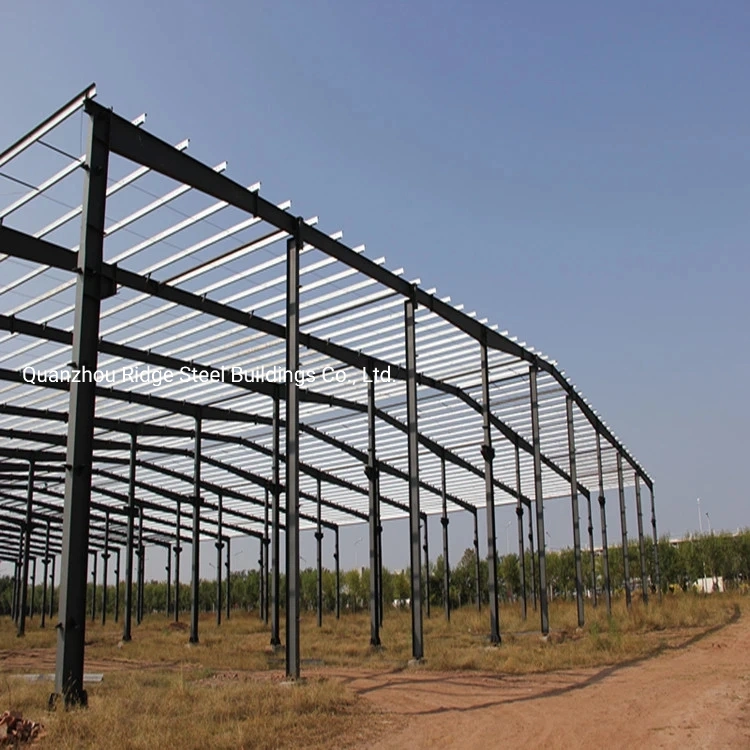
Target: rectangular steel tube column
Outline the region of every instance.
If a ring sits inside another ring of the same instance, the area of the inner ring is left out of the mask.
[[[287,242],[286,337],[286,492],[286,565],[287,587],[286,636],[286,673],[288,678],[297,679],[300,675],[299,619],[300,615],[299,524],[299,388],[296,376],[299,369],[299,257],[302,246],[300,227],[303,219],[298,219],[297,232]]]
[[[423,513],[422,517],[424,525],[424,543],[423,550],[425,554],[425,569],[426,573],[425,578],[425,593],[426,615],[429,619],[431,615],[430,590],[430,568],[429,543],[427,519],[427,515]]]
[[[339,553],[339,530],[337,526],[335,529],[335,545],[334,552],[335,574],[335,602],[336,620],[340,619],[340,576]]]
[[[537,612],[537,586],[536,563],[534,539],[533,526],[533,515],[531,511],[531,505],[529,505],[528,535],[530,556],[531,572],[532,600],[534,612]]]
[[[622,467],[622,455],[618,451],[617,456],[617,468],[618,490],[620,514],[622,545],[623,577],[627,608],[631,608],[632,600],[630,586],[630,573],[628,541],[626,511],[624,491],[624,487]]]
[[[639,557],[642,595],[643,603],[648,604],[648,589],[646,564],[645,543],[643,531],[643,522],[640,481],[640,477],[636,471],[634,476],[637,519],[637,524],[639,544]]]
[[[174,621],[179,622],[180,602],[180,563],[182,547],[181,544],[181,503],[178,498],[176,505],[176,525],[174,555]]]
[[[573,401],[569,393],[566,397],[567,433],[568,441],[572,513],[576,594],[578,627],[584,627],[584,609],[582,563],[581,554],[580,528],[577,473],[575,438],[575,430],[573,412]]]
[[[143,535],[143,507],[139,505],[138,512],[138,541],[135,554],[137,559],[136,574],[136,621],[138,625],[142,622],[143,614],[144,582],[143,580],[144,574],[144,558]]]
[[[278,394],[273,398],[272,439],[272,507],[271,532],[271,631],[270,644],[274,649],[280,646],[280,540],[280,398]]]
[[[114,618],[116,624],[119,619],[120,591],[120,575],[121,551],[118,547],[115,552],[116,556],[115,581],[115,603]]]
[[[450,586],[449,545],[448,527],[449,521],[447,511],[447,491],[446,468],[444,453],[441,457],[441,477],[442,515],[441,519],[442,529],[444,566],[443,577],[443,599],[445,616],[447,621],[450,622],[451,614]]]
[[[383,559],[382,544],[383,530],[381,520],[380,472],[376,464],[376,505],[377,559],[377,563],[376,567],[377,577],[378,607],[379,621],[381,628],[383,624],[384,605],[383,586]]]
[[[166,578],[166,592],[165,615],[168,617],[171,611],[171,573],[172,551],[172,545],[167,542],[166,549],[166,562],[165,566]]]
[[[189,643],[199,643],[198,621],[200,606],[200,525],[201,493],[201,454],[202,424],[200,414],[195,419],[195,432],[193,456],[194,460],[193,475],[193,507],[191,551],[192,555],[191,568],[191,625]]]
[[[32,510],[34,490],[34,481],[35,467],[33,459],[29,464],[27,482],[26,513],[23,529],[24,533],[23,538],[22,567],[19,590],[20,595],[17,599],[19,603],[17,636],[25,636],[25,622],[27,614],[27,592],[29,572],[30,546],[32,527]],[[84,614],[85,612],[85,586],[84,588]]]
[[[591,562],[591,581],[593,602],[593,607],[597,607],[598,603],[597,587],[596,582],[596,558],[594,544],[592,507],[590,493],[585,500],[587,500],[588,518],[588,524],[589,546]]]
[[[223,544],[222,540],[223,508],[223,502],[222,495],[218,494],[217,539],[215,543],[216,553],[216,620],[217,626],[221,625],[222,613],[222,576],[221,572],[222,564],[222,556]]]
[[[46,620],[47,608],[47,602],[48,580],[50,557],[49,549],[50,537],[50,532],[51,528],[50,521],[47,521],[46,527],[45,550],[43,562],[43,590],[40,627],[44,629]]]
[[[478,521],[478,511],[474,510],[474,531],[473,542],[475,557],[475,595],[477,611],[481,611],[481,582],[480,569],[479,546]]]
[[[97,570],[98,554],[96,550],[91,551],[92,556],[93,554],[92,585],[91,619],[93,623],[96,618],[96,586]]]
[[[87,704],[87,695],[83,685],[87,573],[96,382],[92,378],[81,377],[79,382],[70,383],[63,528],[55,684],[55,695],[64,697],[65,704]],[[82,234],[78,255],[78,270],[72,344],[72,367],[83,375],[96,373],[98,356],[99,321],[101,299],[111,292],[101,275],[103,252],[108,165],[110,112],[101,111],[92,117],[87,157],[85,166],[83,206],[81,220]]]
[[[228,622],[230,618],[231,612],[231,558],[230,560],[231,552],[231,537],[226,537],[226,547],[227,549],[225,567],[226,565],[226,580],[225,603],[225,616]]]
[[[108,561],[110,557],[109,546],[109,511],[105,511],[105,523],[104,550],[102,554],[102,625],[106,625],[106,620],[108,600],[108,589],[107,585],[108,571]]]
[[[654,571],[655,573],[655,584],[659,599],[661,602],[662,596],[660,570],[659,559],[658,540],[653,487],[649,487],[650,492],[651,510],[651,520],[653,540]]]
[[[269,516],[269,488],[266,486],[264,496],[264,523],[262,544],[263,554],[263,565],[261,581],[262,599],[262,611],[261,615],[264,622],[267,626],[269,619]]]
[[[31,591],[29,611],[29,615],[32,620],[35,612],[35,596],[36,578],[36,574],[37,558],[33,556],[32,561],[31,586]]]
[[[315,535],[316,541],[316,569],[317,573],[316,580],[316,603],[317,623],[318,627],[322,627],[323,605],[323,580],[322,547],[323,536],[322,527],[322,512],[321,508],[322,492],[321,481],[318,477],[317,484],[317,500],[316,531]]]
[[[381,644],[379,632],[380,619],[378,609],[379,600],[378,592],[377,515],[377,461],[376,454],[375,385],[373,373],[368,372],[369,381],[367,385],[368,397],[367,419],[368,427],[368,442],[367,463],[365,470],[368,481],[368,497],[369,501],[368,512],[369,548],[369,576],[370,590],[369,594],[370,612],[370,646],[378,648]]]
[[[421,660],[424,656],[422,607],[423,599],[421,576],[420,532],[419,465],[419,458],[416,368],[415,305],[414,299],[407,299],[404,304],[405,308],[405,346],[407,377],[406,392],[407,412],[408,450],[410,552],[411,580],[412,650],[413,659]]]
[[[486,343],[482,342],[481,347],[482,408],[483,422],[483,443],[481,451],[484,462],[484,469],[488,550],[488,593],[490,609],[490,643],[495,644],[500,643],[498,590],[497,575],[496,523],[495,518],[493,464],[495,453],[492,443],[490,417],[491,406],[490,401],[488,353]]]
[[[516,508],[518,536],[519,563],[522,595],[521,604],[522,620],[527,620],[527,595],[524,540],[523,514],[522,489],[520,459],[520,450],[517,442],[514,447],[515,449],[515,464],[517,501]]]
[[[128,511],[125,554],[125,591],[123,636],[122,637],[123,642],[129,642],[132,637],[133,579],[133,552],[136,505],[135,493],[136,487],[137,436],[133,431],[130,437],[128,500]]]
[[[545,543],[544,499],[543,494],[541,459],[540,432],[538,404],[537,373],[537,368],[535,364],[529,371],[531,410],[535,494],[539,579],[539,598],[541,622],[541,630],[544,635],[549,634],[549,621]]]
[[[52,557],[52,561],[50,579],[50,594],[49,613],[49,617],[52,618],[55,610],[55,592],[54,588],[56,563],[56,557],[54,554]]]
[[[604,492],[604,486],[601,443],[600,433],[596,432],[596,447],[599,493],[598,500],[600,507],[602,550],[603,585],[607,607],[607,613],[611,616],[611,587],[609,563],[608,538],[607,528],[606,505],[606,500]]]
[[[19,560],[14,560],[14,571],[12,597],[11,614],[13,622],[17,622],[17,613],[19,589],[20,571],[20,567]]]

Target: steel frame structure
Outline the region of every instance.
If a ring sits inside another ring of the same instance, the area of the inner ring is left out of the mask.
[[[23,633],[30,559],[49,561],[61,555],[55,693],[69,703],[84,703],[83,670],[89,552],[102,551],[104,564],[115,549],[125,548],[126,590],[124,639],[131,638],[133,552],[138,556],[137,585],[142,587],[144,544],[166,548],[168,578],[174,575],[174,617],[178,617],[182,543],[191,543],[191,642],[199,641],[197,593],[201,540],[215,539],[219,593],[222,551],[237,534],[260,539],[261,617],[270,624],[272,646],[280,643],[280,530],[286,535],[286,672],[299,678],[299,532],[315,528],[319,578],[325,529],[334,532],[337,579],[339,526],[369,522],[371,645],[381,645],[383,520],[409,517],[413,659],[424,658],[422,553],[421,524],[428,514],[440,514],[443,532],[445,615],[450,618],[448,550],[449,511],[473,513],[479,570],[478,512],[486,512],[491,643],[501,643],[496,566],[495,508],[510,503],[517,512],[519,552],[524,553],[524,511],[529,513],[534,608],[538,597],[542,633],[549,629],[545,556],[544,503],[553,498],[571,498],[579,622],[584,622],[578,498],[587,501],[589,547],[593,556],[592,489],[601,508],[606,603],[611,601],[606,538],[605,491],[618,489],[623,541],[627,541],[624,488],[636,487],[641,569],[645,592],[641,483],[650,491],[652,534],[657,539],[652,479],[553,360],[395,269],[317,228],[318,219],[294,216],[290,202],[272,203],[261,196],[259,182],[246,187],[225,176],[225,161],[212,168],[187,154],[188,140],[172,146],[143,129],[145,115],[129,121],[96,103],[93,84],[0,154],[0,178],[22,187],[20,196],[0,210],[0,505],[4,513],[0,558],[16,563],[15,615]],[[85,154],[61,145],[77,122],[90,124]],[[318,586],[318,623],[322,617],[322,588]],[[537,550],[534,554],[532,517],[536,522]]]

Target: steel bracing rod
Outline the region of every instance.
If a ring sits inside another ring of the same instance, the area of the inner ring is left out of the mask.
[[[300,675],[300,640],[299,623],[300,609],[299,530],[299,440],[300,433],[299,416],[299,387],[295,377],[286,383],[286,564],[287,586],[286,631],[286,673],[288,678],[298,679]],[[301,235],[302,219],[298,218],[294,231],[287,242],[286,349],[286,370],[295,373],[299,370],[299,347],[300,343],[299,314],[300,291],[299,286],[299,256],[303,243]]]
[[[492,443],[491,426],[490,418],[491,408],[489,386],[489,372],[486,343],[482,343],[480,350],[480,356],[482,376],[483,428],[483,441],[481,452],[484,462],[488,556],[488,592],[490,611],[490,643],[495,644],[500,643],[497,565],[496,531],[493,474],[493,464],[495,453]]]
[[[607,529],[606,504],[606,500],[604,492],[604,483],[602,462],[601,439],[598,431],[596,434],[596,450],[598,473],[598,485],[599,493],[598,500],[600,507],[602,551],[603,575],[603,582],[608,615],[611,615],[612,605],[611,586],[609,562],[609,555]]]
[[[201,493],[201,436],[202,422],[200,412],[195,419],[194,457],[193,476],[193,504],[191,558],[191,626],[189,642],[195,644],[199,642],[198,627],[198,621],[200,605],[199,589],[200,583],[200,514],[202,502]]]
[[[631,608],[632,600],[630,585],[630,573],[628,539],[625,498],[623,478],[622,457],[618,452],[617,459],[618,494],[619,500],[622,543],[623,579],[627,607]]]
[[[107,586],[108,570],[108,561],[110,556],[110,549],[109,545],[110,537],[110,516],[108,510],[105,514],[105,524],[104,549],[102,555],[102,617],[102,625],[106,625],[107,602],[107,596],[108,590]]]
[[[520,458],[520,451],[517,445],[515,447],[515,460],[516,486],[518,497],[516,508],[518,536],[519,563],[520,571],[522,600],[521,598],[521,607],[522,619],[525,621],[527,617],[527,593],[524,543],[523,510],[523,504],[520,498],[522,492]]]
[[[532,435],[534,450],[534,479],[536,512],[539,579],[539,595],[541,626],[541,630],[544,635],[549,634],[549,621],[545,543],[544,499],[542,483],[542,474],[537,384],[537,367],[531,367],[529,375],[531,411]]]
[[[441,521],[442,528],[444,568],[443,575],[443,598],[446,621],[450,622],[451,612],[450,589],[449,543],[449,537],[448,532],[449,520],[447,510],[447,485],[445,460],[443,456],[441,463],[442,512]]]
[[[280,586],[280,495],[281,491],[280,482],[280,397],[274,397],[272,405],[273,410],[272,425],[272,498],[271,542],[272,573],[271,582],[272,611],[271,618],[271,631],[270,644],[275,649],[280,646]]]
[[[22,566],[20,592],[20,607],[17,633],[19,637],[25,635],[25,625],[27,605],[27,590],[29,571],[29,558],[31,541],[32,525],[32,508],[34,497],[34,479],[35,463],[30,459],[28,469],[25,522],[23,528],[23,541]]]
[[[95,392],[93,383],[80,382],[70,384],[68,444],[67,445],[59,615],[55,680],[55,693],[64,698],[65,704],[86,704],[87,696],[83,686],[85,627],[85,596],[87,581],[88,548],[95,400]],[[92,116],[85,174],[81,240],[76,267],[82,269],[76,281],[76,300],[72,344],[72,361],[77,369],[97,370],[98,353],[97,348],[101,299],[113,290],[101,277],[105,223],[105,210],[109,156],[109,122],[106,117]]]
[[[638,535],[639,547],[639,560],[643,603],[648,603],[648,591],[646,562],[645,543],[643,529],[643,521],[641,495],[640,476],[635,472],[635,491]]]
[[[128,487],[127,528],[125,560],[125,594],[123,634],[122,639],[125,643],[131,640],[132,617],[133,601],[132,603],[134,526],[136,511],[136,500],[137,444],[137,439],[134,433],[131,437],[129,464]]]
[[[580,531],[579,504],[576,479],[577,475],[576,456],[575,433],[573,418],[573,399],[568,395],[566,399],[566,407],[568,438],[569,462],[571,481],[571,501],[573,532],[577,614],[579,627],[584,627],[584,602]]]
[[[222,578],[221,574],[223,545],[222,536],[223,531],[222,526],[222,512],[223,498],[222,494],[218,494],[217,538],[215,545],[217,554],[216,559],[216,619],[217,625],[221,625],[222,601]]]
[[[651,506],[651,520],[653,540],[653,553],[654,561],[655,583],[660,603],[662,599],[661,580],[659,560],[658,540],[655,508],[654,493],[653,486],[649,487]]]
[[[370,381],[367,385],[368,397],[368,442],[367,461],[365,465],[365,472],[368,480],[369,494],[369,517],[368,521],[369,541],[369,574],[370,590],[369,594],[370,614],[370,646],[378,648],[381,644],[379,631],[380,619],[378,609],[378,582],[377,527],[378,523],[377,512],[378,493],[377,478],[376,430],[375,415],[375,381],[372,373],[370,373]]]
[[[321,503],[317,504],[317,519],[315,536],[316,542],[316,605],[317,623],[318,627],[322,627],[323,605],[323,575],[322,552],[322,546],[323,536],[321,520]],[[322,496],[322,489],[320,480],[318,480],[317,487],[317,493],[319,500]]]
[[[336,591],[335,594],[335,604],[336,620],[340,619],[340,574],[339,551],[339,529],[337,525],[334,530],[335,534],[334,543],[335,584]]]
[[[290,214],[226,177],[217,173],[186,154],[175,152],[171,145],[135,127],[131,123],[89,100],[84,105],[87,111],[110,117],[111,150],[125,158],[138,162],[180,182],[191,185],[201,191],[261,218],[268,223],[294,236],[298,221]],[[330,256],[431,311],[480,342],[485,341],[488,346],[535,365],[552,375],[574,399],[576,404],[597,432],[601,433],[622,453],[628,455],[629,461],[650,487],[651,481],[640,466],[629,455],[589,406],[551,362],[531,352],[458,309],[428,293],[313,227],[302,225],[300,232],[299,242],[310,244]]]
[[[412,647],[412,658],[419,661],[424,658],[423,627],[422,611],[423,597],[421,576],[419,470],[418,414],[416,367],[415,304],[414,299],[408,298],[404,302],[405,320],[405,360],[408,374],[406,392],[408,436],[408,472],[410,547],[411,593]]]
[[[481,598],[480,575],[479,541],[478,524],[478,511],[476,508],[473,514],[474,522],[474,532],[473,541],[475,557],[475,595],[477,611],[481,611]]]

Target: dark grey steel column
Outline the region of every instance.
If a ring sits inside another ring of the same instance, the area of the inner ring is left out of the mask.
[[[180,563],[182,547],[181,544],[181,503],[178,498],[176,505],[176,525],[174,555],[174,621],[179,622],[180,602]]]
[[[200,413],[195,419],[193,483],[193,507],[191,557],[191,626],[189,642],[195,644],[199,642],[198,623],[200,604],[200,520],[201,498],[201,451],[202,429]]]
[[[611,587],[609,561],[606,507],[606,500],[604,492],[604,485],[602,459],[601,444],[601,439],[598,431],[596,434],[596,446],[599,492],[598,500],[600,507],[602,550],[603,585],[607,607],[608,615],[611,615],[612,607]]]
[[[529,505],[528,535],[530,555],[531,571],[532,599],[534,612],[537,612],[537,585],[536,562],[533,527],[533,515],[531,511],[531,505]]]
[[[406,397],[407,405],[409,509],[411,584],[412,646],[412,659],[421,660],[424,656],[422,609],[423,599],[421,575],[419,474],[416,365],[415,314],[415,301],[408,298],[405,302],[405,344],[407,379]]]
[[[446,468],[444,453],[441,457],[441,479],[442,513],[441,521],[442,527],[443,549],[444,564],[443,581],[443,599],[445,616],[447,621],[450,622],[451,612],[450,589],[449,543],[448,531],[449,521],[447,511],[447,491]]]
[[[109,546],[109,511],[105,511],[105,525],[104,548],[102,555],[102,625],[106,625],[106,620],[108,600],[108,589],[107,585],[108,571],[108,561],[110,557]]]
[[[120,548],[117,548],[115,553],[116,557],[115,580],[115,603],[114,618],[116,624],[119,619],[120,591],[120,565],[121,561]]]
[[[29,615],[32,620],[35,612],[35,598],[36,576],[36,572],[37,558],[33,556],[32,561],[31,586],[31,591],[29,611]]]
[[[269,618],[269,535],[269,490],[266,486],[264,497],[264,526],[262,543],[263,555],[263,565],[261,582],[262,600],[262,611],[261,616],[265,624],[268,624]]]
[[[483,443],[481,451],[484,462],[484,468],[488,554],[488,592],[490,611],[490,643],[497,644],[501,642],[499,627],[499,614],[497,570],[496,527],[495,517],[493,464],[495,453],[492,443],[490,417],[491,405],[490,400],[488,355],[486,343],[482,342],[480,351],[481,356],[483,435]]]
[[[575,439],[575,430],[573,412],[573,398],[567,393],[566,400],[567,430],[569,458],[571,497],[574,550],[576,595],[578,626],[584,627],[584,617],[583,581],[581,551],[580,528],[576,456]]]
[[[66,705],[87,703],[87,694],[83,686],[87,572],[96,383],[81,377],[81,382],[70,383],[67,450],[65,469],[65,488],[55,686],[56,696],[63,696]],[[97,370],[100,307],[101,299],[112,291],[101,275],[102,266],[109,148],[109,111],[91,117],[91,127],[84,176],[84,191],[81,220],[82,236],[79,248],[71,363],[75,370],[93,373]]]
[[[626,512],[622,466],[622,456],[618,451],[617,458],[618,497],[619,497],[622,545],[623,575],[627,608],[631,608],[632,600],[630,586],[630,571]]]
[[[427,514],[422,514],[422,516],[424,527],[424,543],[423,550],[425,554],[425,568],[426,572],[425,581],[425,593],[426,615],[429,619],[431,615],[430,592],[430,568],[429,545],[427,518]]]
[[[217,541],[215,542],[216,554],[216,620],[217,626],[221,625],[222,613],[222,574],[221,576],[223,543],[222,539],[223,523],[223,499],[221,493],[218,496],[218,516]]]
[[[370,646],[378,648],[381,644],[379,632],[380,619],[379,615],[377,533],[377,468],[376,445],[375,398],[375,385],[372,372],[369,372],[368,393],[368,407],[367,411],[368,429],[368,444],[367,463],[365,470],[368,481],[368,497],[369,501],[368,514],[369,548],[369,576],[370,590],[369,594],[370,610]]]
[[[22,569],[19,590],[20,594],[18,598],[19,604],[17,636],[25,636],[25,622],[27,614],[27,592],[29,572],[30,544],[32,529],[32,510],[34,490],[34,482],[35,466],[32,459],[29,463],[27,482],[26,513],[23,529],[24,530],[22,560]],[[84,617],[85,615],[85,586],[84,588]]]
[[[227,621],[230,619],[231,611],[231,537],[226,537],[226,545],[227,549],[225,566],[226,568],[226,575],[225,616]]]
[[[588,516],[588,524],[589,546],[591,562],[591,571],[592,601],[593,607],[597,607],[598,603],[596,580],[596,558],[594,544],[592,507],[590,493],[586,498],[587,502]]]
[[[475,554],[475,595],[477,611],[481,611],[481,592],[480,569],[479,546],[478,521],[478,510],[474,510],[474,532],[473,543]]]
[[[50,539],[50,533],[51,527],[50,522],[48,519],[46,526],[45,551],[43,561],[43,589],[40,628],[45,628],[45,624],[47,609],[47,601],[48,579],[50,559],[49,547]]]
[[[52,561],[50,579],[50,597],[49,612],[49,616],[51,619],[55,611],[54,592],[54,584],[56,564],[56,556],[52,555]]]
[[[14,561],[14,573],[12,597],[11,615],[13,622],[17,622],[17,615],[19,591],[20,571],[21,566],[18,559]]]
[[[645,543],[643,531],[643,522],[640,481],[640,477],[636,471],[634,479],[635,487],[638,537],[639,541],[639,556],[642,596],[643,603],[648,604],[648,589],[646,564]]]
[[[650,486],[651,516],[651,520],[653,540],[654,572],[655,570],[655,584],[660,603],[662,599],[661,581],[659,560],[658,539],[653,486]]]
[[[322,543],[323,539],[321,507],[322,491],[320,478],[317,479],[317,504],[316,527],[315,540],[316,538],[316,566],[317,570],[316,587],[316,601],[317,623],[318,627],[322,627],[323,605],[323,577],[322,554]]]
[[[335,546],[334,551],[335,573],[335,587],[336,591],[335,596],[335,602],[336,620],[340,619],[340,576],[339,553],[339,530],[337,526],[335,529]]]
[[[128,496],[128,513],[126,535],[125,560],[124,620],[122,642],[129,642],[132,637],[133,581],[133,552],[135,515],[137,511],[135,496],[137,450],[137,438],[134,432],[130,435],[129,473]]]
[[[539,597],[541,621],[541,630],[544,635],[549,634],[549,613],[548,608],[545,539],[544,504],[541,461],[540,432],[538,406],[537,371],[536,365],[531,365],[529,372],[533,451],[535,496],[536,512],[538,560],[539,564]]]
[[[519,563],[522,594],[521,604],[522,620],[527,620],[527,596],[524,543],[523,513],[522,490],[520,460],[520,451],[519,446],[516,442],[515,447],[515,455],[516,491],[518,496],[516,507],[518,537]]]
[[[300,614],[299,525],[299,388],[296,377],[299,365],[299,256],[302,246],[300,227],[302,219],[298,218],[298,226],[294,237],[290,237],[287,242],[286,336],[286,369],[291,375],[286,384],[286,565],[287,592],[286,629],[286,676],[291,679],[298,679],[300,675],[300,663],[299,620]]]
[[[93,623],[96,619],[96,588],[97,570],[98,554],[96,550],[93,550],[91,554],[93,555],[92,584],[92,594],[91,619]]]
[[[378,604],[379,622],[382,629],[383,623],[384,606],[383,583],[383,559],[382,544],[383,530],[381,520],[380,472],[376,465],[376,519],[377,545],[376,549],[377,555],[377,563],[376,567],[377,579]]]
[[[136,588],[137,592],[136,599],[136,620],[137,624],[141,624],[143,617],[144,589],[144,557],[143,534],[143,507],[139,505],[138,512],[138,542],[136,550],[136,557],[137,561],[136,572]]]
[[[171,611],[171,575],[172,553],[172,545],[167,542],[166,549],[166,562],[165,566],[166,578],[166,600],[165,613],[168,618]]]
[[[272,507],[271,530],[271,630],[270,645],[275,649],[281,645],[280,635],[280,496],[280,398],[277,393],[273,398],[272,441]]]

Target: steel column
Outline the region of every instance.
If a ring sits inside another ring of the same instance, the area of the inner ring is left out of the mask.
[[[115,551],[116,558],[115,581],[115,605],[114,618],[116,624],[119,619],[120,591],[120,575],[121,551],[119,547]]]
[[[97,574],[98,552],[94,550],[90,552],[93,556],[92,577],[92,590],[91,613],[91,619],[93,623],[96,619],[96,584]]]
[[[272,568],[271,583],[271,630],[270,645],[275,649],[281,645],[280,635],[280,511],[280,399],[278,395],[273,398],[272,437],[272,506],[271,533],[271,564]]]
[[[424,543],[423,550],[425,554],[425,568],[426,572],[425,579],[425,593],[426,615],[429,619],[431,616],[430,589],[430,568],[429,543],[427,519],[427,515],[423,513],[424,533]]]
[[[182,548],[180,535],[181,521],[181,503],[178,498],[176,505],[176,524],[174,554],[174,621],[178,623],[180,608],[180,561]]]
[[[263,595],[262,602],[262,611],[261,615],[265,624],[268,624],[269,618],[269,535],[269,490],[266,486],[264,496],[264,526],[262,542],[263,556],[263,565],[261,581],[261,590]]]
[[[479,546],[478,521],[478,511],[474,510],[474,532],[473,543],[475,555],[475,595],[477,611],[481,611],[481,592],[480,569]]]
[[[135,515],[137,511],[135,494],[136,488],[137,454],[137,437],[134,431],[130,436],[130,445],[128,491],[128,511],[126,535],[125,560],[125,591],[123,636],[122,637],[123,642],[129,642],[132,637],[133,579],[133,552]]]
[[[51,619],[55,611],[54,590],[54,584],[56,564],[56,556],[52,555],[52,561],[50,579],[50,595],[49,612],[49,616]]]
[[[531,574],[532,596],[533,608],[536,613],[537,610],[537,586],[536,563],[534,539],[533,526],[533,515],[531,511],[531,506],[529,506],[528,533],[531,569]]]
[[[25,622],[27,614],[27,591],[29,572],[30,546],[32,527],[32,509],[34,490],[35,465],[33,459],[29,463],[27,482],[26,513],[23,528],[24,534],[23,538],[22,569],[18,599],[19,603],[17,636],[25,636]],[[85,588],[84,590],[84,617],[85,615]]]
[[[51,525],[48,519],[46,526],[45,549],[43,561],[43,589],[40,627],[44,629],[47,613],[47,602],[48,580],[50,557],[50,535]]]
[[[31,591],[29,611],[29,615],[32,620],[34,615],[35,609],[35,599],[36,577],[36,573],[37,559],[35,556],[32,560],[31,587]]]
[[[617,468],[618,490],[620,513],[622,544],[623,578],[627,608],[631,608],[632,600],[630,586],[630,573],[628,541],[626,511],[624,489],[622,466],[622,454],[617,452]]]
[[[339,553],[339,530],[336,526],[335,531],[334,564],[335,562],[335,587],[336,591],[335,596],[335,600],[336,620],[340,619],[340,576]]]
[[[596,580],[596,558],[594,544],[592,507],[590,493],[585,500],[587,500],[588,520],[588,526],[589,546],[591,562],[591,569],[592,601],[593,607],[597,607],[598,603]]]
[[[104,547],[102,555],[102,625],[106,625],[106,621],[108,598],[108,589],[107,585],[108,571],[108,561],[110,556],[109,547],[109,526],[110,522],[109,511],[105,511],[105,524]]]
[[[443,601],[446,620],[450,622],[451,613],[450,590],[449,542],[448,530],[449,522],[447,511],[447,491],[446,468],[445,456],[441,455],[441,483],[442,505],[442,515],[441,519],[443,544],[444,569],[443,574]]]
[[[642,595],[643,603],[648,604],[648,593],[646,564],[645,543],[643,531],[643,521],[641,496],[640,477],[636,471],[635,476],[635,490],[638,534],[639,544],[639,555]]]
[[[217,626],[221,625],[222,613],[222,574],[221,576],[223,543],[222,538],[222,520],[223,506],[222,495],[218,493],[217,541],[215,542],[216,554],[216,620]]]
[[[291,679],[298,679],[300,675],[300,654],[299,629],[300,625],[299,514],[299,388],[296,376],[299,369],[299,301],[299,255],[302,248],[301,231],[302,219],[298,217],[295,235],[287,240],[286,335],[286,369],[291,376],[287,376],[286,393],[286,564],[287,590],[286,629],[286,676]]]
[[[537,542],[539,569],[539,597],[541,620],[541,630],[544,635],[549,634],[549,618],[547,588],[546,553],[544,511],[544,502],[542,480],[540,433],[538,406],[537,368],[534,364],[529,371],[531,410],[535,494],[537,533]]]
[[[191,625],[189,642],[195,644],[199,643],[198,624],[200,605],[200,519],[201,497],[201,448],[202,426],[200,413],[195,419],[193,483],[193,516],[192,520],[191,565]]]
[[[20,567],[19,562],[17,559],[14,563],[14,572],[12,598],[11,615],[13,621],[17,622],[17,612],[19,588],[20,572]]]
[[[380,619],[379,614],[378,575],[377,532],[377,474],[375,404],[375,385],[373,373],[369,372],[369,381],[367,385],[368,397],[367,417],[368,423],[368,442],[367,463],[365,470],[368,481],[369,494],[368,520],[369,542],[370,624],[370,646],[378,648],[381,644],[379,632]]]
[[[226,608],[225,615],[227,622],[230,618],[231,612],[231,537],[226,537],[226,545],[227,549],[225,566],[226,568],[226,587],[225,606]]]
[[[144,557],[143,534],[143,508],[141,504],[138,508],[138,542],[135,554],[137,559],[136,574],[136,621],[138,625],[142,622],[143,616],[144,582]]]
[[[612,605],[608,542],[606,508],[606,500],[604,492],[604,485],[602,459],[601,442],[600,434],[596,432],[596,446],[599,494],[598,500],[600,508],[602,548],[603,578],[603,586],[605,594],[608,615],[611,615]]]
[[[653,486],[650,486],[651,516],[651,520],[653,540],[653,551],[654,561],[655,581],[656,589],[658,593],[659,601],[661,601],[662,595],[659,560],[658,541],[655,506]]]
[[[404,304],[405,310],[405,347],[407,376],[406,399],[407,405],[409,513],[411,582],[412,657],[419,662],[424,656],[422,607],[423,599],[421,576],[420,531],[419,468],[419,457],[416,367],[415,310],[415,303],[413,299],[407,299]]]
[[[166,549],[166,562],[165,566],[166,578],[166,598],[165,615],[169,617],[171,609],[171,574],[172,552],[172,545],[167,542]]]
[[[580,529],[577,471],[575,439],[575,430],[573,412],[573,401],[570,395],[566,395],[566,402],[567,430],[568,443],[573,531],[577,614],[579,627],[584,627],[584,608]]]
[[[527,596],[526,579],[525,560],[524,539],[523,516],[522,489],[519,445],[515,443],[515,460],[516,482],[517,501],[516,508],[518,537],[519,563],[522,595],[521,606],[522,620],[527,620]]]
[[[321,507],[322,491],[320,478],[317,479],[317,504],[316,527],[315,540],[316,538],[316,566],[317,570],[316,585],[316,601],[317,623],[318,627],[322,627],[323,605],[323,579],[322,548],[323,534],[321,525],[322,521]]]
[[[86,593],[96,383],[83,378],[70,384],[68,434],[65,470],[65,490],[55,685],[56,696],[63,696],[66,704],[87,704],[87,694],[83,687]],[[101,275],[105,221],[105,209],[108,171],[110,112],[102,111],[92,116],[88,150],[84,174],[84,191],[81,221],[82,233],[79,248],[71,363],[77,371],[94,373],[97,369],[100,307],[101,299],[114,291]]]

